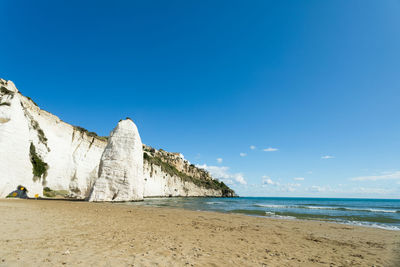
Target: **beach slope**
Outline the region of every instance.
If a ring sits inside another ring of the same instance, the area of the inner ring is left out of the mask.
[[[399,266],[400,231],[394,231],[311,221],[295,221],[270,219],[240,215],[193,211],[119,204],[57,201],[23,200],[0,200],[0,266],[58,266],[63,265],[100,266],[286,266]]]

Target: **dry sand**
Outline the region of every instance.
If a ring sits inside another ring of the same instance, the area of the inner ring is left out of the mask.
[[[119,204],[55,201],[25,200],[0,200],[0,266],[58,266],[62,265],[101,266],[288,266],[400,266],[400,232],[311,221],[276,220],[249,216],[140,206],[132,206]]]

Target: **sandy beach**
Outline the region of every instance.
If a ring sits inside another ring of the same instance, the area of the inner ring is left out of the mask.
[[[364,227],[360,227],[313,221],[299,221],[270,219],[240,215],[209,212],[200,212],[168,208],[145,207],[120,204],[30,200],[0,200],[0,266],[58,266],[62,265],[81,266],[400,266],[400,232]]]

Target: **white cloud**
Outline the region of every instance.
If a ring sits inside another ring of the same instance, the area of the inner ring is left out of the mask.
[[[223,161],[223,159],[221,158],[217,158],[217,162],[220,163],[224,162]]]
[[[368,188],[361,187],[357,188],[353,188],[353,192],[354,191],[358,193],[371,194],[389,194],[393,192],[393,190],[391,190],[380,188]]]
[[[233,184],[238,183],[244,185],[248,184],[247,183],[242,173],[230,173],[229,171],[229,167],[223,166],[209,166],[205,164],[201,165],[197,165],[198,168],[201,168],[207,170],[211,175],[211,176],[220,180],[227,184]]]
[[[322,156],[321,159],[332,159],[336,157],[329,155],[324,155],[326,156]]]
[[[355,181],[369,181],[388,180],[400,180],[400,171],[397,171],[393,172],[386,172],[381,174],[381,175],[363,176],[351,178],[350,180]]]
[[[251,150],[255,150],[257,148],[253,145],[251,145],[250,148]]]
[[[293,192],[297,191],[297,188],[301,186],[300,184],[296,183],[289,183],[283,187],[283,190],[285,190],[289,192]]]
[[[237,182],[243,185],[246,185],[247,183],[244,177],[243,178],[243,174],[239,173],[235,174],[233,176],[236,182]]]
[[[308,171],[307,174],[313,174],[313,171]]]
[[[268,176],[262,176],[262,188],[270,192],[294,192],[298,190],[301,185],[302,184],[296,183],[292,183],[282,184],[279,182],[273,180]]]
[[[355,196],[358,195],[386,195],[395,193],[395,189],[376,188],[356,187],[351,188],[345,187],[336,186],[332,187],[328,185],[329,186],[322,186],[314,185],[305,189],[309,192],[314,193],[335,194],[346,194]]]
[[[294,177],[296,178],[292,178],[296,181],[303,181],[306,179],[302,177]]]
[[[269,152],[274,152],[279,150],[276,148],[269,147],[269,148],[262,149],[264,150],[262,151]]]
[[[227,185],[233,185],[236,183],[231,179],[220,179],[216,178],[219,180],[223,182]]]
[[[278,182],[274,182],[269,176],[263,176],[262,183],[264,185],[279,185],[279,183]]]
[[[275,185],[275,182],[272,181],[272,179],[268,178],[264,180],[263,183],[264,184]]]
[[[240,156],[243,157],[247,156],[247,153],[240,153]]]
[[[220,166],[222,167],[216,166],[209,166],[205,164],[201,165],[197,165],[197,167],[204,169],[210,172],[211,175],[217,178],[219,178],[226,179],[231,177],[230,173],[229,175],[228,173],[229,167]]]
[[[314,186],[312,186],[308,188],[307,187],[307,191],[314,192],[325,192],[329,190],[331,188],[327,188],[327,187],[312,185]]]

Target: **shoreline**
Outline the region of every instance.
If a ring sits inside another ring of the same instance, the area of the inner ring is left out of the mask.
[[[267,219],[282,220],[295,221],[328,223],[335,224],[352,226],[357,227],[365,227],[374,229],[378,229],[390,231],[400,231],[400,229],[394,229],[388,226],[388,227],[377,225],[375,226],[371,225],[355,224],[343,222],[329,220],[311,219],[304,219],[298,218],[291,216],[283,216],[277,215],[276,217],[272,216],[254,215],[244,213],[236,212],[223,211],[207,210],[195,210],[186,208],[182,208],[169,206],[157,207],[159,206],[142,206],[140,207],[147,207],[162,208],[171,209],[192,211],[199,212],[208,212],[220,214],[230,214],[246,216],[251,217],[255,217]],[[98,202],[90,202],[84,199],[64,198],[31,198],[25,199],[30,201],[34,200],[45,201],[57,201],[74,202],[78,202],[110,204],[114,204],[125,205],[130,206],[131,203],[143,203],[147,199],[168,199],[179,198],[177,199],[186,198],[239,198],[237,197],[214,197],[200,196],[188,197],[181,196],[177,197],[145,197],[144,200],[132,201]],[[13,199],[18,201],[24,199]],[[10,200],[8,199],[0,199],[0,200]]]
[[[206,212],[220,214],[229,214],[242,216],[249,217],[254,217],[266,219],[289,221],[312,222],[326,223],[351,226],[358,227],[364,227],[368,228],[384,230],[389,231],[400,231],[396,226],[394,230],[394,228],[389,226],[374,225],[350,223],[335,221],[330,220],[314,219],[306,219],[298,218],[291,216],[281,216],[279,215],[273,216],[253,215],[244,213],[236,212],[209,210],[195,210],[187,208],[176,207],[170,206],[161,206],[163,207],[147,205],[149,206],[139,205],[136,207],[151,207],[164,209],[184,210],[188,211],[201,212]],[[141,203],[144,201],[133,201],[129,202],[108,202],[111,204],[115,204],[131,206],[130,203]],[[92,202],[95,203],[103,203],[101,202]]]
[[[390,210],[391,207],[380,208],[370,207],[363,207],[341,206],[326,204],[298,204],[294,203],[290,204],[251,204],[251,206],[257,208],[241,207],[229,209],[222,206],[204,205],[205,204],[211,204],[224,203],[217,198],[208,202],[201,202],[202,207],[194,206],[190,204],[195,197],[191,197],[185,198],[189,201],[182,202],[183,205],[176,205],[178,198],[173,199],[167,198],[148,198],[147,201],[153,201],[147,204],[146,201],[138,203],[139,205],[150,206],[158,206],[198,211],[213,211],[228,214],[240,214],[264,218],[310,221],[337,223],[337,224],[376,228],[377,229],[384,229],[394,231],[400,231],[400,224],[393,224],[389,221],[385,221],[378,216],[375,212],[383,212],[386,214],[395,214],[400,212],[396,210]],[[272,209],[261,209],[256,207],[262,207],[271,208],[272,206],[290,208],[301,208],[302,211],[311,210],[323,210],[328,211],[333,210],[354,212],[352,211],[364,212],[368,216],[346,214],[341,216],[337,216],[330,214],[316,214],[298,211],[286,212],[282,210]],[[286,200],[311,199],[309,198],[291,198],[285,197],[281,198],[273,197],[267,198],[263,196],[263,200],[268,199],[277,200],[281,199]],[[335,200],[346,201],[348,199],[338,198],[334,198]],[[244,199],[259,199],[256,197],[244,197]],[[389,220],[397,220],[394,218],[386,218]],[[331,198],[316,198],[324,200]],[[125,203],[130,206],[130,201]],[[373,202],[377,199],[371,199]],[[349,199],[351,200],[359,200],[357,199]]]
[[[233,265],[248,266],[297,266],[301,265],[338,266],[363,266],[367,265],[388,266],[395,266],[400,263],[400,232],[369,227],[355,226],[336,223],[304,220],[289,220],[210,211],[202,212],[170,207],[152,207],[140,205],[125,205],[121,203],[92,203],[88,202],[16,200],[0,200],[0,252],[0,266],[10,266],[26,264],[43,266],[60,265],[124,265],[147,266],[151,265],[198,266],[210,265],[221,266]]]
[[[287,220],[302,221],[306,222],[311,221],[325,223],[329,223],[342,225],[346,225],[358,227],[363,227],[393,231],[400,231],[399,226],[382,225],[375,223],[368,222],[362,221],[358,221],[344,222],[326,219],[312,218],[299,218],[295,216],[275,215],[259,215],[250,213],[242,212],[231,211],[221,210],[192,209],[188,208],[180,207],[169,206],[163,205],[162,208],[180,209],[192,211],[203,212],[214,212],[224,214],[230,214],[243,215],[253,217],[257,217],[267,219]],[[229,198],[233,199],[242,198],[258,198],[256,197],[219,197],[197,196],[187,197],[183,196],[167,197],[159,196],[154,197],[146,197],[142,200],[132,201],[122,201],[104,202],[100,201],[98,202],[94,201],[93,203],[103,203],[128,205],[137,204],[141,204],[149,200],[159,200],[182,199],[214,198],[218,199],[225,198],[223,199]],[[67,198],[59,197],[61,198],[50,198],[44,197],[34,198],[28,197],[27,200],[57,201],[76,202],[85,202],[89,203],[89,201],[85,199]],[[293,199],[290,197],[271,197],[271,199],[281,198],[282,199]],[[344,198],[314,198],[317,199],[338,199],[342,200]],[[149,207],[161,207],[156,205],[142,205]],[[263,212],[259,211],[262,213],[268,214],[271,213],[267,211]],[[309,199],[308,197],[304,197],[304,199]],[[351,199],[357,200],[354,198],[346,198]],[[376,200],[375,198],[370,200]],[[250,212],[253,210],[249,210]]]

